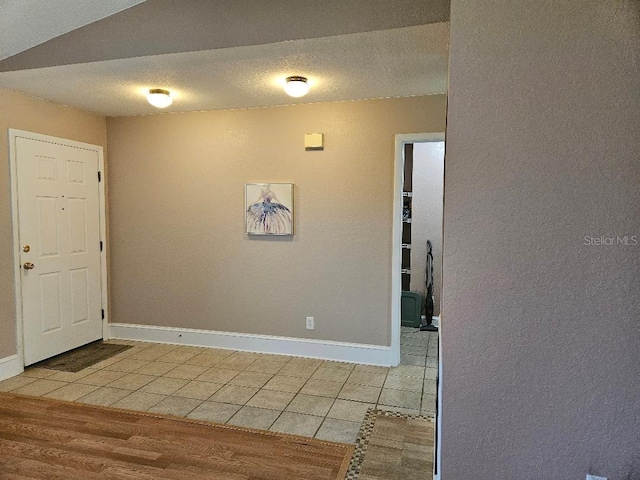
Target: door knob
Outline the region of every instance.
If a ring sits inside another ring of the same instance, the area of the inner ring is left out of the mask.
[[[30,270],[35,268],[35,265],[33,263],[29,262],[25,262],[23,266],[24,269],[26,270]]]

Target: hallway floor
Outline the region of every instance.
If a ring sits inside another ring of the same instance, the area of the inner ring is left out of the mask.
[[[251,353],[228,350],[115,340],[111,342],[134,345],[130,349],[100,363],[76,373],[61,372],[39,368],[29,368],[19,376],[0,382],[0,390],[23,394],[133,410],[155,412],[349,443],[354,442],[367,409],[371,407],[414,414],[434,415],[435,409],[438,334],[403,327],[401,339],[402,365],[394,368],[381,367],[285,356]]]

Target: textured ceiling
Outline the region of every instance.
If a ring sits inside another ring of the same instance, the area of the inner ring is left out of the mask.
[[[194,0],[148,0],[143,3],[73,31],[0,62],[0,71],[17,70],[155,55],[265,44],[286,41],[374,31],[449,21],[449,0]],[[5,26],[13,37],[28,39],[42,30],[53,30],[58,35],[88,22],[73,22],[85,17],[92,21],[118,10],[119,4],[132,4],[138,2],[119,0],[0,0],[0,33]],[[43,40],[24,44],[29,48]]]
[[[0,73],[0,86],[21,91],[57,102],[109,116],[133,115],[159,112],[145,102],[144,89],[159,87],[175,91],[175,103],[165,111],[187,111],[254,107],[301,103],[445,93],[447,80],[447,52],[449,25],[445,22],[395,29],[195,52],[159,55]],[[281,83],[287,75],[304,75],[309,77],[312,90],[305,98],[293,99],[282,92]]]
[[[144,92],[150,88],[167,88],[174,93],[175,103],[165,111],[174,112],[255,107],[302,103],[435,94],[446,92],[449,0],[145,0],[0,0],[0,45],[7,59],[0,56],[0,86],[108,116],[149,114],[160,112],[146,103]],[[310,79],[311,91],[305,98],[293,99],[282,92],[284,78],[290,75],[304,75]]]
[[[126,9],[145,0],[82,0],[81,4],[76,0],[0,0],[0,60],[24,51],[49,40]]]

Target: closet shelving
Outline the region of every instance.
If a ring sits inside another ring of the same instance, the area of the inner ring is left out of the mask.
[[[411,267],[411,237],[412,205],[413,196],[412,187],[413,157],[413,144],[406,144],[404,154],[404,180],[402,198],[403,196],[403,205],[402,244],[402,262],[401,267],[402,291],[410,291]]]

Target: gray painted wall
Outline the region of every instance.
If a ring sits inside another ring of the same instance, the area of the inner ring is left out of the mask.
[[[386,345],[390,344],[393,171],[395,134],[443,131],[447,99],[442,95],[410,98],[327,103],[256,109],[113,118],[108,119],[111,250],[112,322],[168,326]],[[295,235],[291,238],[248,238],[244,233],[244,183],[290,182],[295,184]],[[314,132],[325,133],[325,150],[305,152],[302,135]],[[305,330],[305,316],[315,316],[315,331]]]
[[[584,237],[640,235],[640,2],[628,0],[564,2],[551,1],[454,0],[452,7],[450,75],[445,191],[445,238],[442,341],[443,349],[442,480],[508,479],[583,480],[588,471],[615,480],[640,479],[640,246],[596,246]]]
[[[320,2],[291,0],[207,0],[148,0],[133,7],[61,35],[0,62],[0,71],[7,71],[94,62],[109,60],[254,45],[261,45],[292,40],[328,37],[336,35],[383,30],[448,21],[449,0],[351,0],[324,0]],[[44,16],[40,16],[39,20],[56,21]],[[42,11],[46,6],[35,5]],[[3,14],[7,7],[3,5]]]

